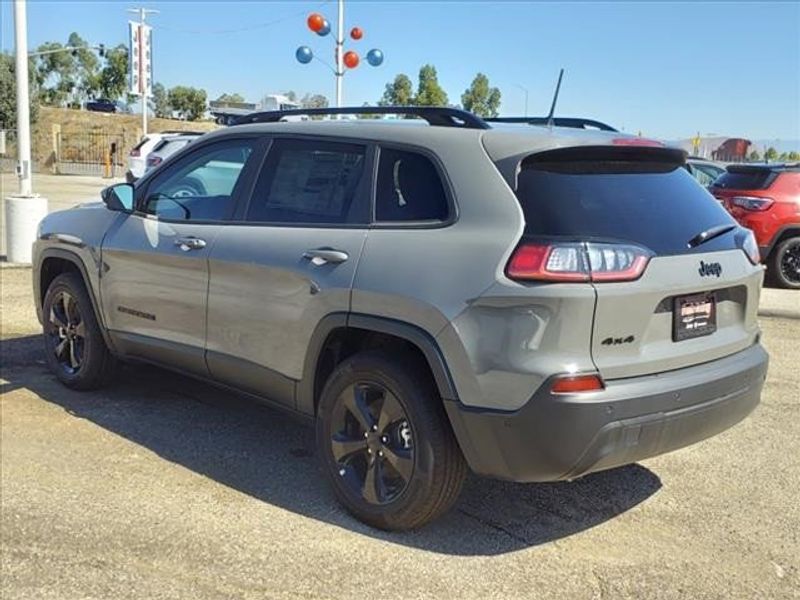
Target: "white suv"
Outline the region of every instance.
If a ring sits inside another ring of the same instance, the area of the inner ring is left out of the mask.
[[[127,183],[133,183],[144,175],[147,170],[147,159],[149,154],[159,145],[162,140],[191,132],[173,131],[166,131],[158,133],[149,133],[130,151],[128,158],[128,169],[125,174]]]

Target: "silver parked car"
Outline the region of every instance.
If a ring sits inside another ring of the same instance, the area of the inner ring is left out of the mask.
[[[315,421],[320,460],[338,498],[359,520],[384,529],[417,528],[442,514],[456,501],[468,468],[482,475],[523,482],[570,480],[686,446],[725,430],[744,418],[758,403],[768,364],[756,317],[763,272],[752,233],[742,227],[685,171],[685,153],[619,133],[485,122],[470,113],[448,108],[369,108],[305,110],[303,114],[406,113],[429,122],[369,120],[281,122],[287,111],[251,115],[241,124],[203,136],[133,185],[119,184],[104,191],[102,203],[51,214],[42,223],[35,247],[34,284],[50,369],[67,387],[91,389],[112,378],[117,360],[152,362],[241,392]]]

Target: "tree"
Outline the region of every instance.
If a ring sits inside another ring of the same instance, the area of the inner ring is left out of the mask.
[[[15,57],[3,51],[0,55],[0,127],[7,129],[15,129],[17,125],[16,104],[16,80]],[[30,116],[32,123],[38,118],[38,87],[34,78],[30,86]]]
[[[796,161],[800,161],[800,152],[795,151],[791,151],[788,155],[788,160],[793,162]]]
[[[41,89],[42,100],[45,104],[60,105],[67,101],[74,86],[77,73],[77,68],[75,59],[69,51],[63,50],[65,46],[58,42],[47,42],[37,47],[37,52],[49,52],[37,57],[36,79]]]
[[[237,93],[230,94],[224,93],[215,100],[218,102],[241,103],[246,102],[243,96]]]
[[[759,151],[755,149],[750,152],[750,153],[748,157],[749,161],[754,162],[758,162],[761,158]]]
[[[99,90],[103,96],[112,100],[117,100],[124,94],[127,87],[128,71],[128,52],[127,48],[123,43],[108,51],[106,57],[106,63],[99,75]]]
[[[782,152],[779,156],[779,160],[784,161],[790,160],[788,158],[789,155],[788,152]]]
[[[386,84],[384,93],[378,104],[382,106],[409,106],[414,104],[414,100],[413,85],[411,79],[406,75],[401,73],[396,76],[392,82]]]
[[[86,41],[82,39],[78,33],[72,32],[68,39],[67,46],[81,49],[71,52],[73,57],[75,77],[74,79],[73,100],[81,103],[89,97],[95,96],[100,86],[100,79],[98,70],[99,64],[98,58]]]
[[[446,93],[439,83],[436,69],[433,65],[427,64],[421,67],[419,74],[419,81],[417,94],[415,99],[415,103],[420,106],[448,106],[448,98]]]
[[[191,121],[198,120],[206,112],[206,104],[207,98],[205,90],[195,88],[186,86],[177,86],[170,89],[168,93],[168,99],[170,106],[180,114],[184,118]]]
[[[300,101],[303,108],[327,108],[329,105],[329,101],[327,97],[321,94],[313,94],[306,93]]]
[[[501,91],[496,87],[490,87],[488,77],[482,73],[478,73],[473,80],[470,86],[461,97],[461,101],[464,109],[470,111],[479,116],[484,117],[494,117],[498,116],[501,99]]]
[[[773,147],[769,147],[765,152],[764,158],[768,161],[773,161],[777,159],[778,155],[778,154],[777,150]]]
[[[169,102],[167,90],[163,84],[159,83],[155,83],[153,86],[153,93],[151,101],[151,107],[156,117],[163,118],[167,118],[172,116],[172,109]]]
[[[297,101],[297,95],[293,90],[289,90],[284,94],[290,101],[295,102]]]

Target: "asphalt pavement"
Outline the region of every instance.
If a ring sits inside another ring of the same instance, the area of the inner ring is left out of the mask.
[[[382,533],[359,523],[341,510],[317,468],[311,429],[279,413],[214,388],[155,368],[126,367],[116,382],[99,392],[83,393],[66,390],[46,371],[31,296],[30,269],[0,269],[2,281],[2,397],[0,401],[0,594],[3,600],[97,598],[460,598],[800,598],[800,368],[800,319],[765,316],[761,321],[772,362],[760,407],[745,421],[721,435],[678,452],[569,483],[526,485],[471,478],[455,510],[422,531],[399,534]]]

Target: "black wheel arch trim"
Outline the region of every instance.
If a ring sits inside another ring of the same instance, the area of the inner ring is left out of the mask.
[[[32,275],[37,314],[39,321],[43,324],[43,304],[46,290],[41,290],[41,270],[47,258],[55,258],[65,260],[76,266],[81,276],[91,302],[95,317],[98,323],[105,342],[108,348],[114,353],[114,348],[107,330],[99,302],[91,285],[86,266],[78,255],[70,251],[58,248],[46,248],[41,254]]]
[[[775,233],[767,246],[761,247],[763,248],[762,257],[762,261],[767,260],[780,242],[783,241],[785,234],[789,233],[789,237],[800,236],[800,224],[794,223],[782,227]]]
[[[442,352],[434,338],[421,328],[406,322],[390,318],[353,313],[340,312],[327,315],[318,324],[310,340],[304,364],[302,381],[298,382],[296,401],[297,410],[313,416],[315,409],[315,381],[317,365],[324,345],[330,335],[335,329],[346,328],[361,329],[391,335],[405,340],[419,348],[423,354],[432,372],[440,395],[446,400],[458,400],[457,392]]]

